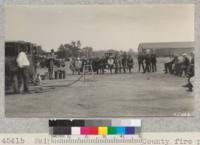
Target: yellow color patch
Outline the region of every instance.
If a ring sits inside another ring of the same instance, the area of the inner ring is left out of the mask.
[[[98,127],[98,134],[101,135],[107,135],[107,127]]]

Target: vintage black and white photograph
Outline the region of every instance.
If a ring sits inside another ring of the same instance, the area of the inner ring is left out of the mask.
[[[154,4],[149,5],[47,5],[39,6],[35,5],[5,6],[5,113],[6,117],[105,117],[160,116],[193,116],[195,109],[194,103],[195,99],[194,92],[194,59],[195,55],[194,38],[194,5],[190,4]]]

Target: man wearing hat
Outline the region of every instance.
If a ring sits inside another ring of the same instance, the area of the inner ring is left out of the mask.
[[[51,49],[51,51],[48,57],[47,64],[49,75],[49,79],[52,80],[53,79],[54,65],[55,58],[55,54],[53,49]]]
[[[110,72],[112,75],[112,71],[114,63],[114,59],[110,56],[107,61]]]
[[[138,69],[139,73],[142,67],[143,73],[145,71],[144,64],[143,60],[144,62],[144,55],[141,51],[138,55],[138,59],[137,57],[138,61]]]
[[[189,65],[187,69],[187,75],[188,79],[187,80],[187,84],[182,87],[186,87],[189,89],[186,91],[192,92],[193,90],[193,85],[191,81],[191,78],[194,77],[195,73],[194,68],[194,55],[195,54],[191,53],[191,60]]]
[[[187,69],[190,63],[189,59],[186,53],[183,53],[182,56],[183,56],[183,60],[181,68],[180,76],[182,76],[183,72],[184,72],[185,77],[187,74]]]
[[[26,50],[25,46],[22,46],[20,51],[16,59],[17,64],[19,68],[19,73],[20,79],[23,84],[24,93],[28,93],[29,91],[29,84],[28,86],[29,80],[29,69],[30,63],[27,56],[26,51]]]
[[[77,57],[75,62],[75,66],[76,70],[78,73],[79,76],[81,71],[82,62],[79,57]]]

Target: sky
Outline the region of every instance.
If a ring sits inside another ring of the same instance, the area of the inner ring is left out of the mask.
[[[104,50],[113,49],[126,51],[130,49],[137,51],[139,43],[146,42],[194,41],[194,5],[190,4],[185,4],[167,5],[162,4],[158,5],[85,5],[68,5],[46,6],[7,6],[5,9],[5,37],[6,41],[22,40],[32,42],[42,46],[42,49],[48,51],[52,49],[56,50],[62,44],[69,43],[74,40],[80,40],[82,44],[82,47],[89,46],[93,47],[94,50]]]

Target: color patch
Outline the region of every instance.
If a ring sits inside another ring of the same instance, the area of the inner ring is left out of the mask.
[[[98,127],[98,134],[101,135],[107,135],[107,127]]]
[[[141,120],[131,120],[131,125],[129,126],[140,127],[142,126],[142,124]]]
[[[69,120],[49,120],[49,127],[71,127],[72,126],[72,122]]]
[[[125,135],[125,127],[117,127],[116,130],[117,130],[117,134],[123,135],[124,133]]]
[[[71,130],[71,134],[74,135],[80,135],[81,134],[80,131],[80,127],[72,127]]]
[[[72,122],[72,126],[78,127],[85,126],[85,121],[83,120],[73,120]]]
[[[92,127],[106,126],[111,126],[111,120],[85,120],[85,126],[89,126],[91,127],[94,126]]]
[[[98,135],[98,127],[89,127],[89,135]]]
[[[125,134],[135,134],[135,127],[126,127],[125,130]]]
[[[89,133],[89,127],[81,127],[80,131],[81,133],[81,135],[88,135]]]
[[[108,135],[113,135],[117,134],[116,127],[108,127],[107,129],[108,131]]]
[[[111,125],[112,124],[111,126],[122,126],[121,121],[122,123],[121,119],[114,119],[110,121],[112,121]]]
[[[71,127],[53,127],[53,135],[71,135]]]

